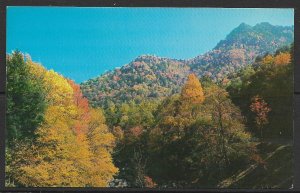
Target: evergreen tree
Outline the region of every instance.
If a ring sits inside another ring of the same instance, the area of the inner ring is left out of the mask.
[[[8,144],[10,147],[13,140],[25,138],[33,138],[34,132],[43,120],[44,113],[46,105],[44,95],[45,97],[45,92],[43,88],[42,81],[41,79],[33,76],[30,72],[28,64],[25,59],[22,53],[16,50],[12,55],[8,55],[7,60],[7,115],[6,119],[7,123],[8,140]]]

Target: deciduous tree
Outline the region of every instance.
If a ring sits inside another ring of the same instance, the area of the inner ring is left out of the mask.
[[[258,96],[254,96],[252,99],[252,102],[250,106],[251,111],[255,113],[256,115],[255,121],[259,130],[260,130],[261,136],[262,139],[263,137],[263,126],[267,124],[268,122],[268,114],[271,110],[271,109],[268,105],[262,98]]]
[[[190,74],[188,77],[187,81],[183,87],[182,88],[181,95],[182,101],[189,103],[195,104],[199,104],[203,102],[204,100],[204,95],[201,84],[198,78],[197,78],[195,74]]]

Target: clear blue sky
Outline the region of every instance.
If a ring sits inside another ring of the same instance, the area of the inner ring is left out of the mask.
[[[294,25],[294,14],[293,9],[240,9],[194,8],[78,8],[52,7],[9,7],[7,11],[7,54],[17,49],[25,53],[29,53],[34,61],[40,62],[48,69],[53,69],[78,83],[97,76],[107,70],[122,66],[143,54],[148,54],[179,59],[187,59],[203,53],[211,49],[233,29],[243,22],[250,25],[254,25],[261,22],[268,22],[274,25]]]

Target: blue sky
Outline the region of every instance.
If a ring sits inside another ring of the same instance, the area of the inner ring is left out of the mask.
[[[33,61],[40,62],[48,69],[53,69],[78,83],[97,76],[108,70],[118,67],[130,62],[138,56],[144,54],[148,54],[179,59],[186,59],[191,58],[210,50],[233,29],[243,22],[250,25],[254,25],[261,22],[268,22],[274,25],[294,25],[294,14],[293,9],[232,9],[210,8],[88,8],[45,7],[8,7],[7,14],[7,54],[16,49],[31,55]]]

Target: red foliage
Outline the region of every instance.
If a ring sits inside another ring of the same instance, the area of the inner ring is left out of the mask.
[[[271,108],[269,108],[267,103],[260,97],[258,96],[256,96],[252,98],[252,104],[250,106],[251,111],[256,113],[256,121],[257,125],[261,126],[267,124],[268,122],[267,114],[271,111]]]
[[[144,176],[144,181],[145,187],[149,188],[153,188],[157,186],[157,185],[153,180],[152,178],[148,176]]]
[[[143,133],[143,129],[141,127],[137,126],[132,128],[131,127],[130,132],[133,136],[138,137]]]
[[[89,116],[89,105],[88,101],[83,95],[79,85],[72,81],[73,80],[68,80],[68,82],[73,89],[73,95],[74,101],[77,107],[79,119],[80,121],[75,123],[74,128],[75,132],[78,134],[85,133],[87,130],[87,124],[84,123],[87,123],[90,117]]]
[[[88,112],[89,108],[89,104],[87,99],[83,97],[83,95],[79,85],[75,83],[71,80],[68,80],[69,83],[73,89],[74,95],[73,95],[75,103],[78,107],[82,109],[86,112]]]

